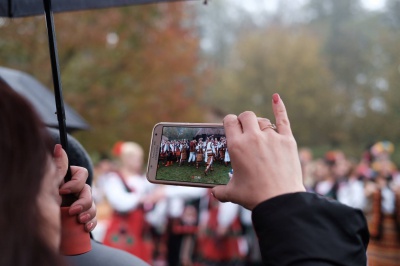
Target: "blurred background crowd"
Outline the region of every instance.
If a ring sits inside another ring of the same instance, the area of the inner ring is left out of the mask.
[[[217,265],[220,258],[211,251],[229,245],[221,242],[222,236],[229,236],[229,243],[240,243],[239,248],[225,249],[229,254],[219,252],[226,264],[259,263],[259,253],[248,239],[254,238],[248,212],[234,205],[214,203],[207,190],[183,191],[177,188],[159,188],[146,183],[143,173],[153,126],[160,121],[177,122],[220,122],[226,114],[252,110],[260,117],[273,117],[269,103],[274,92],[278,92],[287,106],[293,132],[301,149],[299,155],[303,166],[304,182],[308,189],[363,210],[367,216],[372,237],[369,251],[370,265],[399,265],[399,202],[398,198],[400,153],[400,61],[400,0],[211,0],[207,1],[190,1],[56,14],[55,20],[65,101],[89,123],[92,130],[78,131],[69,130],[86,148],[96,165],[96,182],[100,221],[97,238],[113,246],[120,242],[119,234],[125,230],[109,229],[119,214],[135,211],[135,221],[143,221],[135,233],[145,232],[141,237],[124,241],[135,243],[140,240],[144,258],[155,262],[176,265],[177,257],[183,265]],[[18,19],[0,18],[0,66],[21,70],[32,75],[49,88],[52,83],[45,26],[42,16]],[[110,148],[120,139],[136,141],[136,145],[118,146],[111,157]],[[130,164],[122,157],[126,154],[142,154]],[[198,250],[199,242],[210,249]]]
[[[153,185],[147,182],[143,172],[143,152],[138,144],[130,142],[119,142],[113,147],[114,159],[104,158],[95,165],[95,175],[94,196],[97,202],[100,223],[94,233],[96,239],[108,245],[121,248],[131,252],[155,265],[261,265],[260,254],[252,226],[250,212],[234,204],[217,202],[210,194],[209,189]],[[308,191],[328,197],[363,211],[367,219],[371,236],[368,252],[369,265],[397,265],[400,251],[400,172],[391,157],[395,148],[390,141],[381,141],[369,146],[359,157],[347,156],[342,150],[330,150],[322,157],[314,157],[310,148],[299,148],[299,157],[302,164],[304,183]],[[134,228],[130,231],[128,224],[122,230],[119,215],[126,217],[127,213],[136,213],[129,223]],[[227,168],[226,175],[230,174],[231,169]],[[177,164],[169,167],[180,167]]]

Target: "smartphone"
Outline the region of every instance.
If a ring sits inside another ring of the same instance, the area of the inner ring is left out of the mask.
[[[228,148],[224,129],[222,124],[202,123],[171,123],[163,122],[155,125],[153,129],[146,175],[148,180],[153,183],[161,184],[190,186],[199,187],[212,187],[227,184],[230,179],[231,168]]]

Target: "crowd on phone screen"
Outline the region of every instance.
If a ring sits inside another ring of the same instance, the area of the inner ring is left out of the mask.
[[[98,199],[99,219],[104,222],[98,228],[98,238],[108,245],[121,248],[129,251],[153,265],[261,265],[261,259],[255,234],[252,227],[250,211],[231,203],[221,203],[212,197],[209,190],[202,188],[197,188],[170,186],[160,186],[149,183],[143,173],[143,151],[136,143],[124,142],[114,146],[114,154],[119,158],[117,162],[105,158],[97,163],[95,170],[97,174],[97,183],[94,188]],[[323,158],[314,158],[310,149],[303,148],[298,151],[302,166],[304,183],[308,191],[313,192],[329,197],[352,207],[362,209],[366,215],[371,235],[371,240],[368,250],[369,265],[395,265],[400,259],[400,174],[391,158],[394,148],[393,143],[382,141],[371,146],[357,159],[347,157],[344,152],[337,150],[327,152]],[[160,161],[160,167],[178,167],[183,163],[189,164],[190,153],[194,150],[196,155],[201,153],[203,167],[207,167],[207,150],[212,146],[213,160],[225,161],[226,141],[224,137],[217,139],[210,136],[204,141],[175,140],[163,142],[160,153],[174,151],[174,165],[166,159]],[[125,217],[130,225],[121,225],[121,217]],[[227,166],[227,175],[232,175],[232,169]],[[184,150],[189,151],[187,158],[181,154]],[[112,215],[108,208],[103,206],[111,206]],[[105,234],[100,232],[103,227]],[[223,150],[225,154],[219,152]]]
[[[194,166],[198,169],[205,165],[204,173],[206,174],[213,170],[212,166],[214,162],[224,163],[227,167],[230,161],[229,151],[227,145],[226,137],[224,136],[217,137],[213,135],[210,135],[204,138],[200,137],[192,140],[184,139],[172,139],[174,140],[162,139],[160,147],[160,153],[158,166],[162,165],[166,167],[171,166],[175,163],[179,166],[185,165]]]

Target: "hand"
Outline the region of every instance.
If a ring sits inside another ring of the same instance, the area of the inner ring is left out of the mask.
[[[166,198],[165,189],[165,187],[163,186],[157,186],[151,193],[144,196],[140,199],[140,203],[147,204],[151,204],[153,205]]]
[[[224,118],[224,125],[232,166],[234,170],[233,175],[227,185],[214,187],[212,190],[213,195],[219,200],[223,202],[228,201],[239,204],[250,210],[260,203],[273,197],[288,193],[301,192],[306,191],[302,182],[302,173],[297,149],[297,145],[292,133],[289,121],[284,104],[278,94],[274,94],[272,104],[276,121],[277,131],[271,129],[271,123],[268,119],[262,118],[257,118],[253,112],[244,112],[237,117],[234,115],[229,115]]]
[[[76,166],[71,166],[72,177],[70,181],[66,183],[62,184],[59,190],[60,195],[74,194],[78,199],[71,206],[69,210],[69,215],[78,215],[78,221],[84,225],[85,231],[89,232],[93,230],[97,224],[96,212],[96,208],[92,198],[90,186],[86,184],[86,180],[88,176],[88,172],[85,168]],[[67,171],[68,167],[68,160],[67,155],[63,149],[62,149],[61,145],[57,144],[54,150],[54,159],[57,169],[57,175],[64,177]]]

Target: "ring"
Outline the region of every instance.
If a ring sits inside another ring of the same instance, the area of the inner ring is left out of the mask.
[[[266,129],[270,128],[274,130],[278,129],[277,128],[276,125],[271,123],[272,124],[270,124],[262,129],[260,130],[263,131]]]

